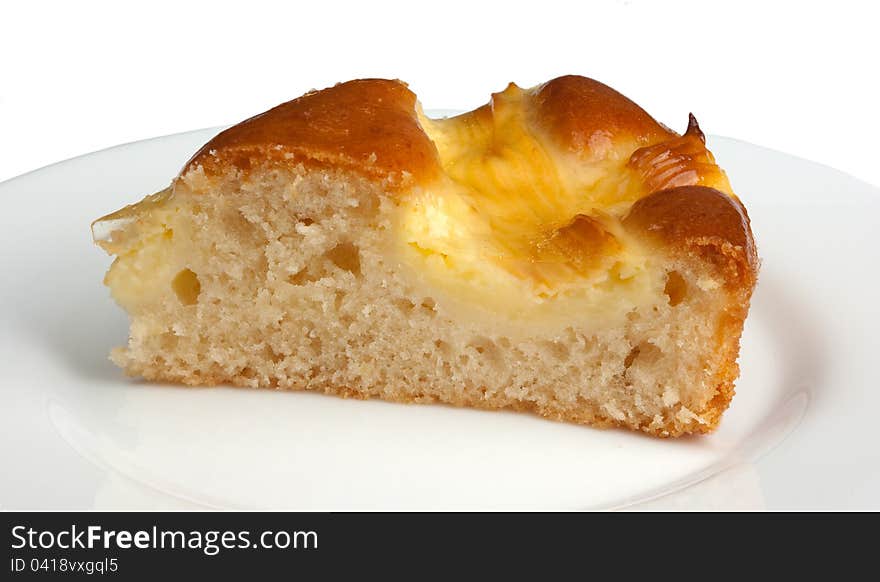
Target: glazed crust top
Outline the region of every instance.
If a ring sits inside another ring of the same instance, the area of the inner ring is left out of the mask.
[[[596,80],[577,76],[564,76],[528,90],[520,90],[529,130],[559,156],[569,156],[574,164],[597,164],[620,159],[622,171],[631,172],[640,184],[638,197],[621,221],[626,229],[651,242],[717,263],[730,286],[751,290],[756,278],[758,263],[748,215],[732,191],[723,171],[717,166],[693,115],[683,136],[664,127],[628,98]],[[184,166],[181,175],[197,169],[210,176],[234,169],[246,174],[254,166],[269,163],[298,164],[349,170],[386,184],[389,190],[402,192],[417,185],[429,184],[445,173],[437,142],[419,108],[415,94],[400,80],[363,79],[308,93],[225,130],[202,147]],[[495,94],[490,104],[460,117],[462,124],[477,123],[500,113],[506,92]]]
[[[550,81],[533,90],[534,123],[543,126],[546,132],[562,147],[580,156],[600,157],[615,146],[622,138],[630,138],[641,147],[676,135],[656,121],[634,102],[608,86],[588,78],[577,76],[563,76]]]
[[[208,174],[223,171],[231,166],[247,171],[255,163],[273,159],[339,167],[357,171],[373,178],[391,178],[398,183],[430,179],[437,168],[437,150],[418,122],[416,96],[400,81],[377,79],[364,79],[347,82],[319,91],[313,91],[242,122],[222,132],[202,147],[185,166],[184,173],[195,166],[202,166]]]
[[[340,166],[377,178],[389,178],[402,187],[435,177],[441,166],[436,146],[421,124],[416,95],[401,80],[361,79],[338,84],[320,91],[313,91],[246,120],[222,132],[202,147],[186,164],[182,173],[200,165],[209,173],[225,171],[231,166],[247,171],[252,164],[270,159],[287,159],[308,164]],[[562,76],[528,91],[531,123],[561,148],[585,158],[600,158],[615,150],[622,139],[627,142],[628,153],[632,153],[631,141],[637,147],[653,144],[676,136],[628,98],[600,82],[580,76]],[[471,113],[480,116],[491,116],[493,102]]]

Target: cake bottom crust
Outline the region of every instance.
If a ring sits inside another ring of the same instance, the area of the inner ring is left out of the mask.
[[[568,405],[556,402],[545,404],[528,401],[519,401],[494,394],[462,392],[456,398],[442,398],[427,392],[385,392],[377,393],[336,385],[317,387],[310,387],[304,383],[283,381],[268,385],[255,387],[251,378],[244,376],[236,376],[189,374],[179,370],[147,369],[136,366],[126,368],[126,374],[132,377],[140,377],[150,381],[180,384],[193,388],[208,388],[226,385],[240,388],[319,392],[329,396],[362,400],[378,399],[399,404],[444,404],[455,407],[472,408],[488,411],[506,411],[534,414],[549,420],[579,424],[601,429],[622,428],[643,432],[661,438],[679,437],[688,434],[706,434],[715,430],[735,393],[733,381],[719,385],[708,406],[699,413],[699,420],[682,421],[674,416],[662,422],[635,422],[613,418],[603,411],[601,407],[589,401],[576,402]]]

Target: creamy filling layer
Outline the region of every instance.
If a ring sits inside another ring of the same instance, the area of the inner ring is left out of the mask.
[[[494,97],[490,105],[453,118],[434,120],[423,116],[420,123],[436,145],[444,172],[436,183],[425,186],[402,201],[397,219],[397,249],[403,261],[427,288],[434,288],[456,303],[515,320],[550,322],[554,325],[575,320],[593,320],[602,325],[622,316],[634,307],[654,301],[663,288],[662,276],[649,268],[650,250],[623,229],[619,220],[634,201],[645,194],[643,181],[629,165],[629,154],[583,163],[573,153],[560,151],[530,127],[526,91],[512,85]]]

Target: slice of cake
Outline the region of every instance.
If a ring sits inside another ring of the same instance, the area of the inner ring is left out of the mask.
[[[670,131],[621,94],[594,80],[569,75],[528,90],[512,84],[480,109],[447,119],[428,119],[404,83],[387,80],[357,80],[307,94],[223,131],[195,154],[169,188],[94,222],[95,241],[116,258],[104,281],[132,321],[128,346],[114,351],[111,358],[133,376],[192,385],[233,384],[239,386],[318,391],[336,395],[533,411],[550,418],[599,426],[622,426],[664,437],[711,431],[733,396],[740,337],[758,267],[748,216],[713,157],[693,116],[683,136]]]

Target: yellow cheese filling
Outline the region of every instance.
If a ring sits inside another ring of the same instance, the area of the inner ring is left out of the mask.
[[[173,224],[181,225],[184,221],[174,220],[182,208],[171,203],[171,187],[95,221],[92,226],[93,237],[102,247],[116,257],[104,280],[116,302],[131,313],[164,299],[169,283],[177,295],[186,299],[198,294],[194,289],[198,282],[186,276],[185,249],[181,249],[182,233],[175,233]]]
[[[545,142],[530,129],[524,90],[512,85],[502,93],[494,95],[491,105],[453,118],[433,120],[422,116],[423,128],[436,144],[445,176],[402,201],[398,223],[398,238],[404,261],[429,286],[465,303],[518,319],[563,320],[620,316],[626,309],[649,300],[663,289],[658,277],[648,274],[646,250],[622,229],[619,218],[644,192],[644,184],[628,166],[629,155],[585,163]]]

